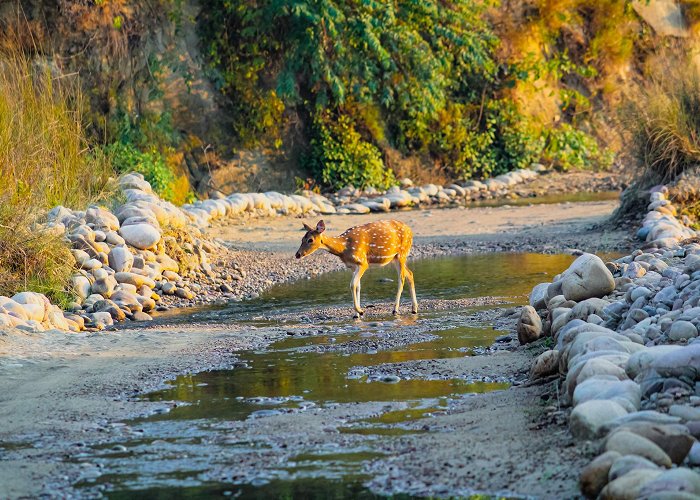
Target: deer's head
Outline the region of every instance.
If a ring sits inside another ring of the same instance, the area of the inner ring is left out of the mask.
[[[325,224],[323,220],[320,220],[317,224],[316,228],[314,229],[304,223],[303,225],[307,232],[303,236],[301,244],[296,254],[296,258],[299,259],[308,255],[309,255],[317,250],[321,247],[321,235],[325,230]]]

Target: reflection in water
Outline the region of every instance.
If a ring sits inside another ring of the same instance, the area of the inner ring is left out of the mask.
[[[156,488],[137,491],[132,490],[109,493],[108,498],[115,500],[155,500],[216,498],[226,497],[233,498],[243,498],[253,500],[290,499],[296,498],[307,500],[380,500],[388,497],[373,494],[362,486],[360,480],[338,481],[318,478],[299,481],[273,481],[265,485],[255,487],[248,485],[205,486],[183,489]],[[394,495],[393,500],[408,500],[416,497],[406,495]]]
[[[434,339],[392,349],[349,353],[342,350],[326,349],[341,343],[364,338],[374,340],[412,328],[404,319],[371,323],[342,322],[323,334],[291,337],[274,345],[267,352],[238,352],[239,358],[249,367],[178,377],[171,388],[149,395],[150,400],[176,400],[190,403],[141,423],[151,439],[161,440],[161,446],[173,447],[173,459],[155,466],[148,458],[151,451],[147,439],[143,444],[131,443],[128,449],[136,455],[118,455],[105,459],[106,473],[102,480],[123,489],[109,494],[111,498],[198,498],[223,495],[251,498],[373,499],[377,497],[362,487],[362,464],[371,458],[371,449],[328,456],[311,449],[282,468],[291,480],[273,480],[261,486],[208,484],[199,479],[199,472],[207,468],[207,452],[190,453],[187,447],[204,448],[219,420],[241,420],[295,408],[338,403],[377,401],[407,401],[407,408],[382,414],[374,418],[349,422],[339,431],[378,440],[392,439],[407,432],[421,432],[410,428],[410,422],[444,412],[454,397],[466,393],[477,393],[507,388],[508,384],[488,382],[469,383],[463,380],[390,380],[397,383],[368,382],[360,370],[358,378],[348,377],[351,368],[416,360],[471,356],[474,347],[491,345],[501,332],[467,319],[473,310],[445,310],[408,318],[412,322],[424,322],[433,330]],[[550,280],[570,264],[574,257],[563,255],[516,254],[491,254],[419,260],[413,263],[419,297],[445,299],[487,296],[509,297],[513,303],[524,303],[529,290],[537,283]],[[313,307],[348,303],[348,272],[336,272],[306,281],[273,287],[260,299],[217,309],[200,309],[200,318],[218,321],[250,319],[261,313],[302,311]],[[394,278],[392,271],[372,269],[362,283],[365,300],[392,300],[395,284],[380,278]],[[257,444],[236,442],[228,445],[245,454]],[[268,478],[283,477],[275,473],[271,464]],[[110,460],[115,460],[114,471],[110,476]],[[179,455],[192,458],[180,462]],[[320,479],[319,475],[337,480]]]
[[[551,255],[527,253],[496,253],[422,259],[410,262],[416,281],[416,288],[419,301],[425,298],[450,299],[495,296],[517,297],[521,303],[533,286],[544,281],[551,281],[554,275],[567,268],[575,258],[569,255]],[[312,279],[273,286],[257,299],[224,306],[208,306],[200,308],[188,308],[186,312],[174,310],[158,317],[177,320],[179,314],[183,321],[213,320],[218,321],[239,321],[268,313],[309,310],[321,306],[351,305],[348,289],[351,277],[350,270],[327,273]],[[396,274],[391,266],[368,269],[362,283],[363,304],[374,301],[391,302],[396,292]],[[408,300],[404,294],[404,306]]]

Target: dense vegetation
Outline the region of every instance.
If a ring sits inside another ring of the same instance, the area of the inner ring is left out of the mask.
[[[230,97],[238,137],[245,146],[263,143],[281,145],[291,123],[302,122],[307,145],[307,164],[318,181],[337,187],[347,183],[385,186],[394,180],[379,164],[387,161],[389,150],[397,150],[403,156],[419,156],[426,165],[436,165],[451,177],[489,176],[528,165],[534,161],[547,161],[563,168],[593,166],[610,161],[599,152],[597,143],[579,128],[540,122],[520,111],[511,91],[519,82],[541,78],[543,72],[558,73],[560,78],[575,73],[584,76],[594,73],[594,68],[576,65],[562,52],[546,59],[521,58],[512,61],[498,53],[502,45],[488,17],[490,3],[478,0],[385,2],[348,0],[248,1],[214,0],[202,24],[211,62],[222,91]],[[578,92],[569,88],[564,107],[586,99]],[[561,6],[545,6],[549,11]]]
[[[67,295],[68,280],[73,270],[65,264],[71,260],[68,248],[61,241],[62,235],[35,231],[33,225],[39,215],[56,205],[84,206],[100,197],[111,170],[103,156],[90,151],[79,111],[82,102],[80,88],[68,78],[61,79],[51,73],[51,66],[35,64],[23,54],[12,50],[0,50],[0,164],[0,174],[4,180],[0,184],[0,294],[8,294],[27,289],[44,292],[58,300],[63,300]]]

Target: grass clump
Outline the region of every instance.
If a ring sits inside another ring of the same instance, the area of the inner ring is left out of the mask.
[[[0,294],[8,295],[26,289],[39,291],[60,302],[67,300],[73,261],[67,246],[59,235],[35,231],[35,223],[47,210],[56,205],[83,207],[100,196],[112,171],[105,157],[91,153],[80,116],[81,98],[78,82],[71,77],[62,75],[50,62],[30,58],[22,52],[6,48],[0,51],[0,173],[4,181],[0,184]]]
[[[631,153],[642,172],[640,178],[649,186],[658,183],[667,183],[675,179],[685,171],[700,164],[700,78],[691,66],[676,60],[650,79],[628,102],[625,110],[624,121],[632,139]]]

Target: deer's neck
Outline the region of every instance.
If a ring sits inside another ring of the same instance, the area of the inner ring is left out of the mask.
[[[322,236],[321,241],[322,248],[323,248],[333,255],[340,256],[345,251],[347,243],[345,239],[341,237]]]

